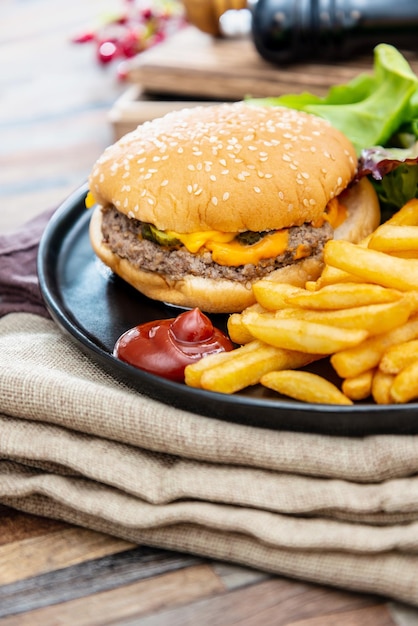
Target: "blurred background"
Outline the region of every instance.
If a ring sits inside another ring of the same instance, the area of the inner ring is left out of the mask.
[[[249,32],[249,13],[246,0],[45,0],[1,0],[0,52],[0,232],[8,232],[44,210],[56,207],[70,194],[85,182],[93,164],[106,146],[141,122],[187,105],[236,100],[249,96],[270,96],[307,91],[323,96],[333,84],[345,82],[372,65],[372,56],[350,60],[343,64],[318,62],[298,63],[287,66],[273,65],[258,55]]]
[[[53,0],[2,0],[0,35],[0,232],[4,232],[42,211],[55,206],[84,181],[94,160],[111,139],[112,133],[107,118],[109,108],[125,87],[115,76],[114,68],[96,63],[94,46],[87,45],[75,45],[72,41],[73,36],[96,25],[105,12],[114,11],[120,4],[115,0]]]

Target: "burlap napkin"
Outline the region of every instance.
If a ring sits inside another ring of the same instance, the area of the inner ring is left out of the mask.
[[[10,286],[4,289],[4,248],[0,250],[0,293],[4,315],[0,320],[0,502],[25,511],[64,520],[144,544],[185,551],[248,565],[262,570],[350,589],[383,594],[418,606],[418,436],[333,437],[311,434],[269,431],[200,416],[159,403],[118,382],[99,368],[45,316],[34,314],[31,301],[19,289],[19,273],[13,269],[13,251],[8,253]],[[16,304],[13,314],[10,295]]]

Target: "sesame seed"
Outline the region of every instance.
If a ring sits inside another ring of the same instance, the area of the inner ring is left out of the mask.
[[[225,169],[221,171],[221,174],[224,175],[228,175],[229,173],[229,169]]]
[[[253,188],[256,193],[260,193],[261,191],[262,190],[258,187],[257,186],[253,187]]]
[[[229,192],[225,192],[223,195],[222,199],[225,201],[227,201],[228,200],[230,196]]]
[[[162,187],[167,186],[169,181],[166,179],[162,181],[160,186]]]
[[[217,196],[216,198],[215,196],[211,198],[211,201],[214,206],[217,206],[218,205],[218,201]]]
[[[192,193],[193,192],[193,188],[192,185],[189,184],[187,187],[187,189],[188,193]]]
[[[201,188],[197,188],[194,192],[195,197],[196,196],[200,195],[203,191],[204,190],[200,187]]]
[[[191,171],[195,171],[195,169],[194,165],[190,164],[187,167],[188,170]]]
[[[281,200],[285,199],[284,198],[284,193],[281,191],[279,191],[278,195]]]
[[[155,204],[155,200],[153,198],[149,197],[148,196],[147,200],[150,205],[154,205]]]
[[[216,180],[216,176],[212,174],[209,178],[210,178],[211,181],[216,182],[217,178]]]

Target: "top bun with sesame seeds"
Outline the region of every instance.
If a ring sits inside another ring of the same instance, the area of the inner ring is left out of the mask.
[[[320,273],[323,244],[340,231],[342,237],[355,241],[367,235],[380,222],[379,206],[371,185],[362,182],[362,193],[345,191],[356,174],[357,159],[354,147],[343,134],[321,118],[287,108],[256,106],[241,102],[183,109],[143,124],[106,149],[93,168],[89,181],[91,203],[97,204],[91,227],[91,241],[98,256],[118,274],[150,297],[184,307],[197,306],[208,312],[229,312],[241,310],[253,301],[251,284],[259,278],[270,274],[276,280],[300,284]],[[359,196],[368,202],[363,210],[357,206]],[[344,191],[344,204],[338,200]]]

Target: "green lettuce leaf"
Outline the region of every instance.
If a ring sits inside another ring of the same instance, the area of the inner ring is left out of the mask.
[[[403,55],[393,46],[386,44],[379,44],[374,51],[374,65],[372,74],[361,74],[346,84],[331,87],[326,96],[322,97],[307,93],[285,95],[274,98],[250,99],[248,103],[287,107],[305,111],[322,117],[341,130],[353,143],[359,156],[363,149],[378,145],[385,146],[399,129],[406,127],[418,137],[418,78]]]

